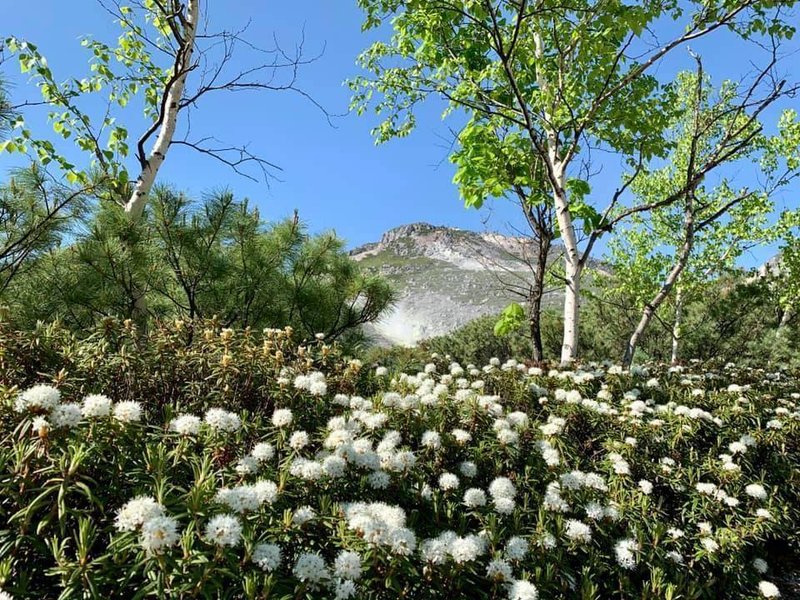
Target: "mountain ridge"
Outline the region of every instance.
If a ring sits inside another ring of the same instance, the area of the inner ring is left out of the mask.
[[[530,239],[520,236],[512,236],[490,231],[480,232],[422,222],[416,222],[386,230],[379,241],[363,244],[351,250],[350,255],[368,272],[383,275],[396,287],[399,296],[396,305],[376,323],[367,327],[367,334],[379,344],[415,345],[420,340],[448,333],[481,316],[498,313],[512,301],[520,301],[521,297],[509,290],[514,285],[522,285],[530,276],[530,265],[537,255]],[[560,304],[561,294],[550,294],[547,304],[551,306]],[[554,260],[561,252],[561,245],[555,245],[548,260]]]

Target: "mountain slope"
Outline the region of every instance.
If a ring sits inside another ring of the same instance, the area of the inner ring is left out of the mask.
[[[399,299],[394,309],[369,328],[368,332],[378,343],[412,345],[422,339],[447,333],[480,316],[499,313],[509,302],[522,300],[507,289],[509,285],[521,285],[530,278],[529,264],[535,256],[531,245],[525,238],[506,236],[490,232],[482,233],[415,222],[387,231],[378,242],[367,244],[351,251],[351,256],[370,272],[380,273],[392,282],[398,290]],[[560,294],[550,294],[546,298],[549,306],[562,302]],[[551,256],[550,261],[561,251],[558,247]]]

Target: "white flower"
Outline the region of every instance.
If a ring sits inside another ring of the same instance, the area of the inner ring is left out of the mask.
[[[701,544],[706,551],[713,554],[715,552],[719,549],[719,545],[717,543],[713,538],[709,537],[703,537],[700,541]]]
[[[353,581],[344,579],[336,582],[334,600],[347,600],[356,596],[357,589],[356,585]]]
[[[100,394],[92,394],[86,396],[83,401],[82,412],[84,417],[89,418],[100,418],[110,416],[112,407],[112,403],[111,399],[104,395]]]
[[[140,535],[140,544],[149,554],[156,554],[161,552],[166,548],[173,546],[180,540],[180,535],[178,531],[178,521],[172,517],[163,515],[159,515],[146,520],[142,525]]]
[[[508,600],[537,600],[538,596],[538,589],[531,583],[524,580],[517,580],[510,585],[508,593]]]
[[[461,564],[472,561],[482,554],[484,547],[483,541],[474,535],[463,537],[457,537],[451,541],[449,552],[453,559],[457,564]]]
[[[512,570],[511,566],[507,561],[500,559],[494,559],[487,564],[486,574],[489,579],[496,581],[509,581],[512,577]]]
[[[309,506],[303,506],[296,509],[293,515],[292,520],[293,523],[301,526],[315,518],[316,514],[315,510]]]
[[[346,471],[347,463],[345,459],[339,456],[331,455],[324,458],[322,462],[322,468],[326,475],[332,478],[342,477]]]
[[[296,451],[298,451],[305,447],[309,442],[309,436],[307,432],[303,431],[295,431],[290,437],[289,442],[289,446]]]
[[[266,462],[272,459],[275,453],[274,448],[270,443],[262,442],[256,444],[251,452],[251,456],[260,462]]]
[[[248,485],[243,485],[232,488],[223,488],[217,491],[214,500],[217,503],[225,505],[234,512],[241,513],[257,510],[261,503],[258,495],[253,487]]]
[[[242,533],[242,526],[238,518],[232,515],[227,514],[223,514],[212,517],[206,525],[204,538],[209,542],[221,546],[227,546],[234,547],[240,542]]]
[[[511,429],[502,429],[497,432],[497,438],[499,442],[503,445],[512,446],[516,445],[519,441],[519,434]]]
[[[261,569],[267,572],[271,572],[277,569],[281,562],[281,552],[279,546],[269,543],[260,543],[255,546],[253,550],[252,559]]]
[[[259,464],[257,460],[251,456],[247,456],[240,459],[237,463],[235,468],[237,473],[241,475],[253,474],[258,472],[259,468]]]
[[[758,573],[762,574],[766,573],[768,569],[768,565],[766,561],[760,558],[755,558],[752,563],[753,567]]]
[[[464,477],[471,478],[477,476],[477,466],[474,462],[470,461],[465,461],[459,464],[459,471]]]
[[[195,415],[185,414],[172,419],[169,425],[169,429],[181,435],[187,436],[192,435],[197,435],[199,432],[201,424],[201,419]]]
[[[592,534],[590,526],[580,521],[571,519],[566,521],[565,530],[565,535],[572,541],[583,543],[587,543],[591,541]]]
[[[518,410],[507,415],[507,419],[515,428],[523,429],[527,427],[529,423],[529,418],[527,414]]]
[[[388,546],[394,553],[406,555],[413,551],[416,546],[416,540],[413,532],[405,528],[406,513],[400,508],[379,502],[368,503],[358,503],[345,504],[343,508],[348,528],[360,534],[369,545]]]
[[[37,384],[20,393],[15,402],[15,410],[18,412],[37,412],[35,413],[49,412],[59,404],[61,395],[57,389],[49,385],[41,384]]]
[[[462,429],[453,429],[451,433],[456,441],[458,443],[463,445],[471,441],[472,436],[469,432]]]
[[[75,403],[68,403],[56,405],[50,414],[50,423],[55,428],[74,428],[79,424],[83,417],[80,405]]]
[[[390,476],[387,472],[380,470],[371,473],[367,478],[367,482],[370,487],[374,489],[386,489],[391,482]]]
[[[471,488],[465,491],[463,503],[470,508],[476,508],[485,505],[487,500],[484,491],[478,488]]]
[[[503,477],[498,477],[493,480],[489,487],[489,492],[493,499],[506,498],[511,498],[513,499],[516,494],[516,489],[510,479]]]
[[[665,556],[674,562],[679,565],[684,565],[684,558],[679,552],[675,551],[669,551]]]
[[[442,443],[440,434],[434,431],[427,431],[423,433],[421,443],[424,447],[435,450],[441,448]]]
[[[588,519],[595,521],[602,519],[604,516],[604,511],[603,507],[599,502],[595,501],[591,501],[584,506],[584,510]]]
[[[438,484],[440,488],[444,491],[450,491],[459,487],[459,480],[457,476],[451,473],[443,473],[438,480]]]
[[[138,496],[127,502],[122,508],[118,510],[115,520],[115,527],[121,531],[134,531],[146,521],[164,515],[164,507],[151,497],[145,496]]]
[[[204,418],[205,421],[213,430],[226,433],[232,433],[240,429],[242,425],[240,417],[236,414],[220,408],[212,408],[207,411]]]
[[[758,484],[750,484],[746,486],[745,491],[746,494],[751,497],[760,500],[765,500],[767,497],[767,493],[765,489],[762,485]]]
[[[746,452],[747,448],[746,444],[740,441],[736,441],[729,444],[728,448],[732,454],[742,453]]]
[[[758,585],[759,591],[762,596],[766,598],[777,598],[781,596],[779,589],[773,583],[766,581],[761,581]]]
[[[518,536],[514,536],[507,541],[504,552],[507,557],[511,560],[519,561],[524,559],[527,554],[529,547],[529,543],[525,538]]]
[[[383,376],[387,375],[388,371],[387,367],[379,366],[375,368],[375,375],[379,377],[383,377]]]
[[[511,514],[514,510],[516,504],[513,498],[504,497],[501,497],[493,499],[494,510],[499,514],[503,514],[506,515]]]
[[[278,409],[273,412],[272,418],[272,424],[277,427],[285,427],[292,423],[293,417],[292,411],[289,409]]]
[[[646,480],[639,480],[638,485],[639,489],[646,495],[651,494],[653,489],[653,485],[650,481]]]
[[[711,483],[698,482],[695,487],[698,492],[702,494],[711,495],[715,494],[717,490],[717,486],[715,484]]]
[[[615,549],[616,559],[620,567],[627,569],[632,569],[637,565],[636,554],[639,549],[639,544],[633,539],[624,539],[617,542],[614,549]]]
[[[14,600],[14,597],[10,594],[1,590],[0,591],[0,600]]]
[[[51,426],[49,422],[46,418],[41,416],[37,416],[32,419],[32,427],[34,431],[40,433],[49,431]]]
[[[252,486],[253,491],[261,504],[272,504],[277,499],[278,491],[278,486],[272,481],[262,479],[255,482]]]
[[[142,412],[142,408],[140,403],[133,401],[124,401],[116,404],[113,409],[114,418],[120,422],[127,423],[137,422],[141,420]]]
[[[296,562],[293,568],[293,575],[303,582],[318,583],[328,579],[328,572],[323,558],[318,553],[301,553],[297,558]]]
[[[361,576],[361,570],[362,568],[360,555],[356,552],[343,550],[339,553],[334,562],[334,575],[340,579],[351,580],[358,580]]]

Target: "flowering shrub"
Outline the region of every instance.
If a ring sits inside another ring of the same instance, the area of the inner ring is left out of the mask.
[[[586,365],[583,370],[545,372],[513,362],[464,367],[436,358],[419,373],[399,374],[338,360],[322,370],[323,344],[311,347],[305,359],[274,364],[274,355],[263,358],[276,373],[259,410],[232,411],[229,405],[185,402],[177,409],[149,398],[134,400],[123,390],[82,390],[63,373],[54,383],[2,388],[0,466],[0,589],[16,598],[63,597],[388,598],[720,598],[779,597],[781,563],[771,552],[792,540],[800,524],[800,398],[794,378],[730,367],[717,373],[678,369],[625,372],[612,366]]]

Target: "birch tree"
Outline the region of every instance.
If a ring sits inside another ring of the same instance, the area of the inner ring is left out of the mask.
[[[246,27],[238,31],[214,31],[209,28],[209,4],[200,0],[98,0],[98,6],[119,24],[120,34],[114,45],[88,36],[80,44],[89,51],[90,72],[85,76],[59,80],[34,42],[9,36],[5,41],[5,50],[16,56],[22,74],[28,74],[38,87],[41,99],[19,101],[15,108],[29,112],[44,108],[56,136],[72,141],[88,160],[79,164],[68,159],[62,144],[35,137],[22,116],[16,120],[12,137],[0,145],[0,151],[26,153],[45,166],[57,166],[70,183],[104,179],[111,200],[118,203],[132,222],[140,219],[161,167],[174,147],[182,146],[230,167],[234,172],[251,179],[266,179],[276,165],[252,153],[246,144],[229,144],[218,140],[213,132],[199,134],[191,128],[191,112],[201,106],[204,98],[211,93],[253,91],[289,91],[315,102],[299,87],[297,78],[300,67],[315,59],[305,57],[302,42],[290,54],[278,46],[261,49],[246,39]],[[141,123],[141,129],[137,136],[131,131]],[[141,111],[143,119],[130,111]]]
[[[666,134],[676,104],[674,86],[658,80],[652,73],[665,57],[695,41],[727,30],[746,40],[763,38],[776,43],[793,33],[788,12],[795,2],[744,0],[674,2],[648,1],[627,5],[618,2],[498,0],[358,0],[366,15],[365,29],[373,29],[390,22],[394,33],[388,41],[377,41],[360,56],[360,63],[369,74],[353,80],[354,104],[361,113],[371,106],[384,118],[374,131],[379,142],[409,134],[416,124],[415,106],[432,95],[448,102],[447,112],[467,113],[467,121],[496,124],[496,129],[513,128],[526,138],[529,152],[542,160],[555,213],[557,229],[564,246],[564,325],[561,361],[565,366],[574,360],[578,346],[578,323],[582,276],[598,239],[626,217],[677,201],[682,191],[642,205],[631,204],[627,190],[649,161],[665,156],[670,146]],[[615,191],[591,192],[592,156],[597,150],[615,156],[631,170]],[[720,164],[713,164],[697,176],[702,177]]]
[[[665,166],[640,177],[633,187],[633,192],[646,203],[665,194],[680,193],[680,198],[672,204],[653,210],[648,220],[639,222],[652,232],[652,251],[649,255],[660,268],[658,289],[645,301],[639,321],[629,339],[622,361],[626,367],[632,362],[639,340],[664,302],[684,280],[681,303],[691,288],[731,267],[749,245],[770,241],[769,218],[774,209],[773,195],[797,176],[797,167],[791,159],[787,162],[785,151],[795,154],[800,146],[790,133],[797,127],[794,112],[788,111],[779,119],[776,136],[765,135],[759,115],[783,94],[780,84],[763,97],[757,97],[758,77],[747,86],[726,81],[717,92],[712,89],[698,57],[698,71],[692,75],[685,73],[678,78],[679,113],[671,130],[675,142]],[[697,177],[696,172],[705,165],[717,161],[722,155],[733,168],[722,174],[716,185],[708,185],[703,177]],[[680,304],[676,304],[676,315],[673,327],[673,359],[680,330]],[[745,165],[756,165],[754,172]]]

